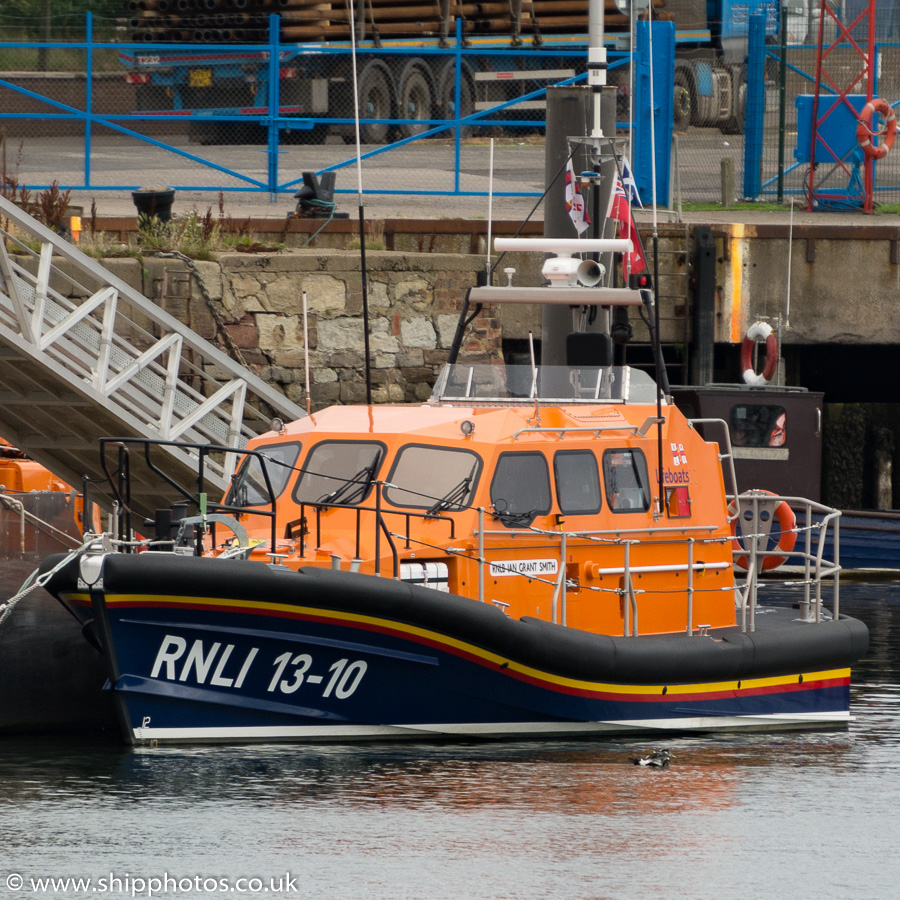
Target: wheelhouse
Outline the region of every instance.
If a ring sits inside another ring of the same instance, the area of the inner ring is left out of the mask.
[[[369,408],[366,432],[360,434],[358,409],[336,407],[298,421],[251,444],[257,455],[242,462],[229,498],[248,512],[239,519],[259,545],[250,555],[262,559],[272,555],[287,567],[329,566],[429,584],[428,572],[442,590],[476,595],[517,617],[532,616],[596,631],[663,631],[703,624],[734,624],[734,604],[715,595],[731,585],[731,546],[717,445],[705,443],[670,405],[664,404],[661,424],[656,418],[656,386],[646,373],[626,368],[454,366],[441,372],[432,399],[422,406]],[[270,477],[279,527],[275,548],[266,540],[268,524],[248,514],[264,506],[260,465],[278,472]],[[684,597],[674,601],[668,588],[674,571],[691,593],[691,623]],[[657,423],[663,430],[665,452],[661,456]]]

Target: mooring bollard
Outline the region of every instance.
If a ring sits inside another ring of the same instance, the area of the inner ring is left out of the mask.
[[[726,207],[730,206],[734,203],[736,195],[735,188],[735,175],[734,160],[730,157],[721,159],[721,191],[722,205]]]

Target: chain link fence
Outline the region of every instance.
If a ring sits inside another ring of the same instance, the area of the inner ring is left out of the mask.
[[[881,0],[873,6],[874,17],[869,15],[868,4],[859,0],[826,10],[823,17],[818,3],[801,15],[783,14],[785,39],[780,44],[768,47],[764,68],[764,87],[759,192],[755,199],[785,200],[792,197],[805,207],[823,210],[859,209],[864,205],[866,156],[857,131],[866,104],[869,78],[874,96],[893,108],[900,104],[900,14],[896,0]],[[888,152],[873,164],[873,194],[876,204],[892,204],[900,201],[900,154]],[[874,131],[885,130],[888,123],[876,117]],[[875,142],[884,143],[885,134]]]
[[[243,14],[238,1],[205,0],[208,11],[196,0],[130,0],[119,16],[103,5],[103,15],[56,14],[50,19],[0,11],[0,113],[3,143],[2,177],[37,186],[58,182],[112,190],[158,181],[201,190],[290,192],[298,187],[302,172],[336,168],[338,192],[353,190],[349,168],[354,162],[353,69],[347,49],[279,43],[276,60],[266,47],[270,18]],[[585,54],[552,46],[552,34],[538,54],[528,47],[479,53],[477,39],[440,49],[363,49],[357,59],[366,192],[435,194],[486,195],[489,185],[488,137],[500,139],[493,189],[497,195],[520,199],[523,216],[543,189],[543,123],[546,85],[584,81]],[[750,104],[748,66],[711,57],[692,63],[690,79],[682,59],[676,65],[672,203],[727,203],[740,199],[809,201],[810,96],[816,83],[818,19],[807,7],[804,15],[786,14],[786,51],[770,36],[766,42],[758,136],[744,116]],[[858,189],[860,167],[855,117],[849,113],[826,124],[827,139],[837,147],[840,164],[817,155],[815,182],[830,209]],[[876,93],[893,104],[900,98],[900,43],[896,43],[897,2],[879,2],[873,71],[877,76]],[[828,52],[829,78],[852,95],[864,97],[863,63],[848,39]],[[900,149],[875,162],[875,193],[880,204],[900,201]],[[611,54],[610,81],[619,85],[619,124],[629,118],[628,54]],[[282,22],[282,33],[300,41],[313,20],[311,11]],[[833,102],[835,87],[823,76],[821,105]],[[868,36],[863,22],[851,31],[852,40],[864,47]],[[825,29],[826,44],[840,35],[833,25]],[[748,155],[759,176],[748,180]],[[752,139],[762,148],[757,160],[752,155]],[[857,15],[847,3],[843,14]]]
[[[56,30],[36,21],[20,31],[23,41],[3,41],[0,86],[3,180],[38,187],[54,181],[95,189],[123,190],[154,181],[187,189],[289,193],[298,189],[303,171],[338,170],[338,191],[353,190],[341,171],[355,163],[354,74],[358,85],[366,193],[487,196],[490,183],[488,137],[502,137],[506,152],[498,155],[492,189],[496,195],[522,198],[523,215],[543,190],[543,126],[547,85],[585,81],[585,53],[548,48],[537,55],[528,48],[485,52],[469,47],[362,49],[354,61],[347,47],[312,47],[279,43],[215,44],[145,43],[149,39],[181,37],[184,32],[137,31],[108,20],[101,30],[125,39],[121,44],[101,44],[91,33],[89,16],[81,34],[68,24]],[[626,53],[611,54],[612,71],[626,64]],[[42,41],[29,40],[40,31]]]

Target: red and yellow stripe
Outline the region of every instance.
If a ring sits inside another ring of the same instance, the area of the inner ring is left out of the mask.
[[[661,702],[710,700],[821,689],[849,685],[850,668],[790,674],[781,676],[705,683],[632,685],[590,681],[557,675],[522,664],[469,643],[429,629],[367,615],[304,606],[286,607],[283,603],[194,597],[186,598],[137,595],[113,595],[106,598],[107,607],[121,610],[129,608],[190,609],[268,616],[332,624],[342,624],[407,640],[455,655],[538,687],[575,696],[630,702]],[[71,600],[81,599],[77,594]]]

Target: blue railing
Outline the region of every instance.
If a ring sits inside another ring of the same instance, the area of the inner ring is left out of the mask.
[[[7,77],[0,78],[0,87],[52,111],[37,113],[0,110],[0,120],[29,120],[75,122],[83,128],[83,176],[81,182],[61,185],[75,190],[108,191],[135,190],[140,184],[100,184],[93,169],[95,131],[101,128],[172,154],[176,158],[232,179],[227,191],[267,193],[271,196],[295,192],[302,179],[283,178],[278,168],[284,130],[353,128],[352,104],[336,111],[341,115],[307,115],[301,103],[290,107],[281,70],[294,65],[328,82],[329,67],[350,65],[350,47],[281,43],[278,16],[270,16],[268,43],[187,45],[181,44],[103,43],[94,41],[92,15],[87,13],[85,40],[64,42],[0,42],[0,49],[36,49],[83,51],[85,58],[86,87],[83,108],[39,93]],[[542,128],[544,119],[521,115],[516,105],[545,98],[548,85],[537,74],[561,62],[576,73],[553,83],[567,85],[585,81],[586,48],[499,49],[466,47],[459,27],[454,44],[446,49],[423,47],[358,48],[357,66],[388,58],[420,57],[426,60],[447,59],[443,66],[454,71],[452,115],[445,118],[380,116],[361,108],[360,126],[422,131],[364,153],[367,159],[437,135],[453,133],[453,173],[447,184],[433,189],[372,189],[366,193],[483,196],[487,192],[462,190],[461,141],[467,128]],[[185,128],[256,126],[265,140],[266,177],[238,170],[139,129],[140,123],[158,123],[167,119],[186,123]],[[97,111],[94,94],[95,57],[99,52],[119,54],[123,80],[129,72],[135,80],[169,92],[171,107],[164,109],[139,109],[129,113]],[[659,85],[659,74],[674,71],[673,50],[668,54],[668,33],[662,22],[654,26],[660,51],[668,55],[653,67],[657,112],[657,170],[661,196],[668,196],[668,151],[671,133],[671,86]],[[474,74],[492,70],[535,71],[535,78],[518,82],[526,85],[521,94],[484,109],[474,109]],[[184,75],[209,69],[213,96],[216,90],[215,67],[227,65],[233,63],[228,84],[245,99],[250,95],[255,103],[231,103],[224,92],[219,99],[192,108]],[[646,26],[639,28],[640,49],[636,50],[636,93],[646,90],[648,66]],[[636,124],[635,144],[643,154],[649,146],[649,100],[635,105],[642,113]],[[629,65],[631,54],[610,50],[610,72]],[[179,190],[220,191],[222,184],[170,184]],[[324,166],[320,172],[345,168],[354,164],[356,155]],[[497,196],[535,197],[535,191],[494,191]],[[242,93],[248,85],[258,86],[265,99],[260,103],[257,94]],[[28,188],[41,189],[48,185],[28,182]],[[140,172],[140,157],[136,154],[135,172]]]
[[[764,45],[764,36],[751,16],[750,42],[748,49],[748,68],[744,155],[744,198],[749,199],[765,199],[781,195],[807,196],[809,188],[805,176],[803,186],[789,186],[785,181],[792,175],[796,176],[809,165],[812,139],[812,104],[804,101],[805,94],[786,95],[787,131],[795,135],[795,147],[785,146],[787,159],[773,159],[771,152],[776,142],[777,126],[767,116],[765,62],[782,65],[781,48]],[[833,173],[836,179],[846,178],[846,187],[825,189],[822,208],[855,208],[862,204],[863,189],[859,174],[862,157],[855,136],[856,118],[843,102],[839,103],[836,118],[830,120],[823,112],[841,96],[832,86],[824,81],[820,86],[819,126],[816,159],[818,165],[837,167],[840,171]],[[790,58],[794,53],[815,60],[816,45],[790,45],[783,63],[786,73],[808,85],[808,95],[815,93],[816,75],[795,64]],[[899,43],[880,41],[875,43],[875,57],[870,62],[874,95],[878,97],[885,49],[900,47]],[[897,193],[896,171],[884,170],[881,184],[873,184],[875,194]],[[849,43],[841,43],[831,51],[851,51],[854,69],[863,70],[863,60]],[[900,99],[886,98],[894,109],[900,108]],[[829,205],[827,201],[831,194],[845,201]],[[879,163],[873,164],[873,181],[877,181]],[[865,93],[849,95],[862,103]],[[858,87],[862,93],[865,89],[865,80],[860,80]],[[837,153],[826,148],[839,146]]]

